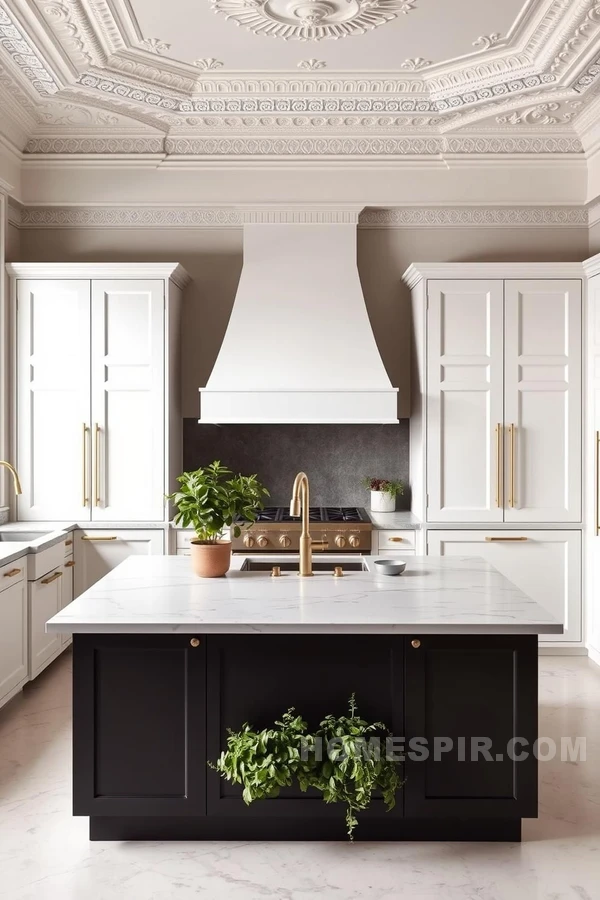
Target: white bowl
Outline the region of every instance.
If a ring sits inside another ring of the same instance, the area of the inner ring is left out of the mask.
[[[401,560],[391,559],[385,559],[381,558],[374,561],[375,568],[378,573],[388,575],[399,575],[403,573],[406,567],[406,562]]]

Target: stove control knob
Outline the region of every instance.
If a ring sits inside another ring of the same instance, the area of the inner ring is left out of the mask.
[[[244,546],[248,548],[252,548],[255,544],[255,540],[253,536],[249,533],[245,534],[243,538],[243,542]]]
[[[263,534],[260,534],[256,540],[258,547],[263,548],[267,547],[269,542],[267,537]]]
[[[343,535],[339,534],[335,537],[335,543],[338,548],[344,548],[346,545],[346,539]]]
[[[285,548],[289,548],[291,544],[291,540],[289,536],[285,534],[281,534],[283,535],[280,535],[278,541],[280,545],[281,546]]]
[[[359,536],[355,534],[351,534],[348,539],[348,541],[351,547],[355,548],[359,546],[360,544],[360,538]]]

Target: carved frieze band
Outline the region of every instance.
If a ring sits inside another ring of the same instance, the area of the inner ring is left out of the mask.
[[[375,156],[396,157],[459,154],[575,154],[583,152],[581,141],[575,137],[518,136],[514,137],[500,135],[486,136],[469,136],[405,137],[310,137],[202,138],[118,137],[110,138],[42,137],[30,138],[25,149],[26,154],[66,155],[75,154],[165,154],[171,156],[226,157],[256,157],[261,158],[284,157],[371,157]]]
[[[247,210],[231,207],[142,207],[24,206],[10,204],[9,209],[13,223],[23,228],[140,227],[241,227],[244,222],[334,222],[352,223],[357,221],[357,211],[351,207],[329,210],[299,208],[286,210],[265,207]],[[362,227],[378,228],[385,227],[515,227],[588,227],[588,210],[584,207],[563,206],[529,207],[469,207],[417,207],[367,208],[361,212],[357,222]]]

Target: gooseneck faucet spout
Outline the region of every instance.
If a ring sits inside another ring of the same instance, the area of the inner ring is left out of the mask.
[[[290,505],[290,515],[295,517],[302,516],[302,527],[299,545],[300,555],[300,563],[299,572],[300,576],[312,576],[312,549],[324,550],[328,549],[328,541],[313,541],[310,535],[309,528],[310,496],[308,476],[303,472],[299,472],[295,477]]]
[[[15,494],[18,495],[22,494],[22,490],[21,485],[18,474],[16,470],[10,463],[6,461],[0,460],[0,467],[4,467],[8,469],[12,476],[14,485]]]

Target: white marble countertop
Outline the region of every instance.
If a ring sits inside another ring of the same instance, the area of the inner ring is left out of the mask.
[[[390,529],[391,530],[400,530],[404,529],[419,530],[422,528],[422,522],[411,511],[398,511],[387,513],[381,513],[375,512],[367,508],[366,511],[375,529],[380,530]]]
[[[231,571],[222,579],[199,579],[191,571],[189,558],[172,556],[131,556],[49,621],[47,631],[69,633],[380,633],[499,634],[562,633],[564,626],[481,558],[412,557],[403,576],[391,577],[368,572],[348,572],[341,578],[334,578],[331,573],[320,572],[307,579],[290,572],[274,579],[269,572],[240,571],[246,556],[233,557]],[[328,554],[319,554],[318,562],[328,559]],[[362,557],[371,567],[373,557]]]

